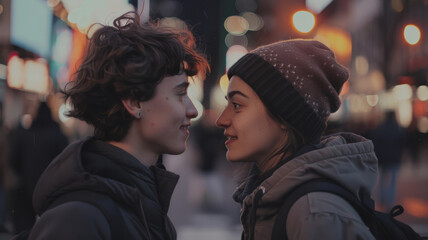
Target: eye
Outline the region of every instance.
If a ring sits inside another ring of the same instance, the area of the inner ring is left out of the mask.
[[[236,110],[240,108],[241,106],[241,105],[236,103],[232,103],[234,110]]]
[[[184,96],[187,95],[187,91],[184,91],[177,94],[180,96]]]
[[[176,95],[178,96],[180,101],[184,101],[183,100],[187,95],[187,91],[182,91],[184,92],[180,92]]]

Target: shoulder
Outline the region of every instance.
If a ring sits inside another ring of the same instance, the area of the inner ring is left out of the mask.
[[[344,199],[334,194],[323,192],[313,192],[305,195],[296,201],[290,210],[287,220],[287,233],[290,238],[295,239],[374,239],[369,230],[353,207]]]
[[[88,203],[73,201],[71,202],[67,202],[45,212],[38,220],[33,228],[29,239],[33,240],[40,239],[61,239],[66,240],[83,239],[110,239],[110,229],[108,221],[100,210],[96,207]]]

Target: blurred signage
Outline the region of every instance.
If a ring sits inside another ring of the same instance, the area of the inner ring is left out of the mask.
[[[12,53],[9,58],[7,66],[7,84],[9,87],[25,91],[34,92],[42,94],[48,94],[50,89],[49,73],[48,69],[48,65],[46,60],[41,58],[35,59],[23,59],[19,57],[17,53]]]
[[[46,1],[36,0],[13,0],[11,7],[11,31],[10,35],[12,44],[27,50],[43,57],[48,58],[50,53],[50,41],[53,15],[52,10],[46,3]]]

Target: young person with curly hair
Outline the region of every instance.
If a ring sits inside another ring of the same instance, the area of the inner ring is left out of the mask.
[[[176,239],[176,232],[167,214],[172,193],[178,180],[178,175],[165,170],[161,162],[162,154],[179,154],[185,151],[191,120],[199,114],[187,94],[188,78],[197,75],[204,76],[209,67],[206,60],[196,51],[193,35],[188,31],[180,32],[152,24],[140,24],[136,13],[128,13],[115,20],[113,26],[101,26],[90,39],[86,55],[73,80],[64,89],[65,96],[72,106],[69,116],[83,120],[94,127],[94,136],[70,144],[49,166],[38,182],[33,199],[34,207],[40,218],[36,223],[30,234],[30,239],[158,239]],[[117,224],[126,228],[118,229]],[[122,235],[117,237],[119,231]]]

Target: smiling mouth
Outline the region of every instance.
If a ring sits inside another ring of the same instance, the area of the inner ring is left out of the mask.
[[[181,132],[182,130],[188,137],[190,134],[189,129],[190,125],[184,125],[180,126],[180,128]]]
[[[238,138],[234,136],[227,136],[227,139],[225,143],[226,146],[231,144],[233,142],[237,140]]]

